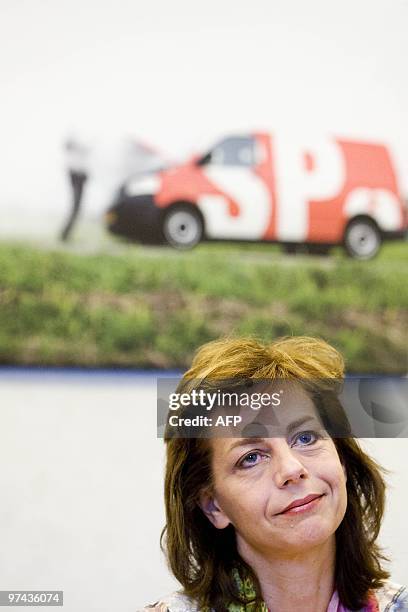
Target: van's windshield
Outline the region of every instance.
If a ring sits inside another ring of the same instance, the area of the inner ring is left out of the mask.
[[[197,165],[202,165],[211,164],[229,166],[251,166],[255,164],[255,140],[251,137],[243,136],[237,137],[229,137],[221,141],[213,148],[198,160]]]

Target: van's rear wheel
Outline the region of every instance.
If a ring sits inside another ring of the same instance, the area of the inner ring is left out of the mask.
[[[162,225],[163,235],[167,243],[176,248],[181,249],[189,249],[194,247],[201,241],[203,234],[203,223],[200,214],[191,207],[183,205],[177,205],[169,209],[165,214]]]
[[[373,222],[368,219],[355,219],[349,223],[346,229],[344,239],[344,246],[349,256],[356,259],[363,260],[367,260],[373,258],[378,252],[381,246],[382,238],[377,226]]]

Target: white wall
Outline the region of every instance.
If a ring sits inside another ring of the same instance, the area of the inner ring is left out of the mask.
[[[90,612],[133,611],[138,605],[174,588],[174,582],[167,574],[158,543],[159,533],[164,521],[162,494],[162,468],[163,446],[156,436],[155,380],[133,382],[128,378],[115,377],[77,378],[12,377],[0,373],[0,418],[2,437],[0,448],[0,488],[2,501],[0,505],[0,589],[64,589],[64,608],[69,612]]]
[[[15,375],[0,370],[0,462],[2,466],[0,473],[0,589],[64,589],[64,609],[68,612],[130,612],[173,590],[176,584],[167,571],[158,544],[159,534],[164,522],[162,494],[163,444],[156,437],[156,390],[154,378],[140,379],[110,375],[96,376]],[[406,468],[407,439],[394,440],[372,440],[367,442],[372,453],[388,468],[395,470],[381,539],[393,555],[392,576],[395,581],[408,584],[407,524],[401,520],[401,509],[407,506],[408,476]]]
[[[314,130],[390,142],[404,174],[402,181],[407,182],[408,138],[407,130],[408,96],[405,60],[408,55],[407,21],[408,7],[406,0],[309,0],[259,0],[249,3],[244,0],[208,0],[204,4],[179,0],[171,2],[123,0],[2,0],[0,7],[1,140],[0,157],[0,206],[4,213],[0,233],[13,228],[10,218],[33,229],[41,225],[40,216],[47,212],[46,222],[56,227],[65,214],[68,199],[62,167],[61,142],[71,129],[104,137],[133,134],[154,144],[174,158],[229,130],[304,125]],[[100,192],[88,194],[87,211],[101,212],[106,204]]]

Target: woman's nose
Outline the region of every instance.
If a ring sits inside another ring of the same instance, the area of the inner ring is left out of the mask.
[[[285,441],[276,451],[272,465],[274,465],[274,476],[277,486],[282,487],[292,482],[296,482],[309,476],[307,469]]]

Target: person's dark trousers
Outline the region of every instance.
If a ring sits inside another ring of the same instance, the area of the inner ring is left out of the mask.
[[[84,186],[87,179],[87,174],[80,172],[71,172],[69,174],[72,193],[72,207],[70,215],[65,226],[61,233],[61,238],[63,241],[67,241],[80,211],[80,207],[84,189]]]

